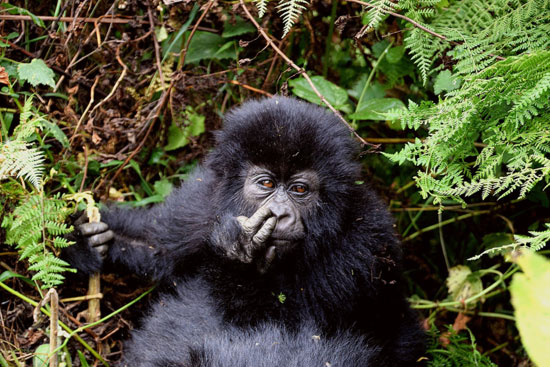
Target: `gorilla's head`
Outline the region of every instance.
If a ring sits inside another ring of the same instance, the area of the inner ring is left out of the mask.
[[[265,220],[272,216],[276,218],[275,227],[270,236],[270,241],[282,251],[292,248],[300,239],[307,238],[324,237],[337,234],[345,222],[357,191],[356,181],[360,179],[360,166],[355,159],[358,148],[349,131],[336,116],[320,107],[290,98],[277,96],[273,98],[247,102],[229,112],[225,118],[224,128],[216,135],[217,145],[205,163],[216,173],[218,178],[222,210],[233,214],[250,216],[262,209],[260,220]]]

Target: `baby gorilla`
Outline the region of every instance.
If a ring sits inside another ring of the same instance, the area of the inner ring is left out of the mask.
[[[134,332],[131,340],[127,344],[125,366],[156,366],[230,367],[239,366],[270,367],[341,366],[369,366],[373,355],[378,352],[378,348],[369,346],[362,336],[344,332],[327,338],[314,324],[304,320],[298,330],[289,330],[277,323],[265,323],[251,328],[239,328],[224,322],[208,289],[207,283],[199,279],[184,283],[175,296],[167,297],[153,308],[150,315],[144,322],[144,327]]]
[[[250,101],[231,111],[225,118],[224,128],[216,134],[217,145],[193,175],[162,204],[146,209],[111,208],[102,212],[102,224],[79,224],[80,235],[76,245],[68,248],[67,255],[72,264],[85,272],[99,271],[104,263],[122,265],[135,273],[177,286],[178,297],[165,296],[146,320],[142,329],[135,332],[126,355],[131,366],[236,366],[314,365],[309,361],[349,366],[413,366],[424,350],[424,336],[403,295],[401,275],[401,249],[393,230],[393,223],[384,205],[362,181],[360,164],[356,160],[358,148],[347,129],[337,118],[320,107],[283,97]],[[321,340],[312,339],[312,335],[320,335]]]

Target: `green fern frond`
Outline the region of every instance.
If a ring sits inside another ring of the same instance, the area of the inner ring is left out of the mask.
[[[40,186],[44,169],[44,155],[36,148],[30,148],[30,144],[23,141],[16,140],[12,140],[0,146],[0,180],[4,179],[11,176],[17,178],[22,177],[27,180],[37,188]]]
[[[44,289],[60,284],[63,279],[62,273],[66,271],[74,271],[66,262],[56,257],[55,253],[61,249],[71,245],[73,243],[62,236],[71,232],[73,228],[68,226],[64,223],[69,213],[65,202],[59,198],[59,195],[49,198],[44,197],[43,191],[31,195],[11,213],[5,216],[1,226],[6,229],[6,244],[14,245],[19,252],[21,259],[28,259],[30,270],[38,272],[33,276],[33,280],[41,281]]]
[[[267,10],[267,5],[269,0],[255,0],[258,11],[258,14],[261,19],[265,14]]]
[[[308,0],[280,0],[279,5],[276,6],[283,19],[284,28],[283,31],[283,37],[285,37],[301,14],[305,10],[307,5],[309,4]]]
[[[540,231],[529,231],[530,236],[516,235],[515,238],[516,242],[522,245],[528,246],[530,248],[535,251],[538,251],[545,247],[545,246],[550,240],[550,223],[545,223],[546,230]]]
[[[367,11],[367,17],[368,21],[367,26],[368,29],[376,29],[379,25],[384,16],[389,12],[393,12],[395,5],[392,1],[388,0],[374,0],[369,3],[373,5]]]

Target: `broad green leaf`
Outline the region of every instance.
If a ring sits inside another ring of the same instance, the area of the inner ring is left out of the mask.
[[[389,49],[386,56],[385,57],[388,62],[392,64],[394,64],[400,61],[403,56],[405,52],[405,47],[403,46],[397,46]]]
[[[364,101],[354,114],[349,115],[349,118],[359,120],[386,120],[387,118],[384,114],[391,110],[398,109],[402,109],[406,108],[405,104],[401,100],[394,98],[376,98]]]
[[[363,96],[362,102],[370,99],[377,98],[383,98],[385,95],[385,90],[382,84],[375,82],[371,83],[367,88]],[[352,88],[347,91],[349,95],[357,100],[359,100],[363,91],[363,89],[368,78],[367,74],[362,74],[359,78],[353,85]]]
[[[162,179],[157,181],[153,184],[155,192],[156,193],[160,195],[165,198],[166,197],[170,194],[173,188],[173,184],[168,180],[166,179]]]
[[[310,78],[322,96],[323,95],[332,106],[340,110],[345,109],[348,100],[348,96],[346,90],[329,81],[328,81],[321,76],[314,76]],[[310,102],[321,105],[322,101],[313,90],[305,78],[301,77],[300,78],[294,79],[289,82],[293,94]]]
[[[169,37],[164,43],[163,41],[162,49],[163,55],[162,64],[171,53],[171,52],[178,53],[182,50],[179,45],[181,44],[181,39],[184,34],[187,30],[194,19],[200,7],[196,2],[191,11],[187,20],[173,37]]]
[[[46,120],[42,120],[41,123],[48,132],[51,133],[53,137],[61,143],[64,148],[68,148],[69,146],[69,141],[67,137],[63,131],[56,124]]]
[[[510,285],[511,299],[515,310],[516,324],[520,334],[522,342],[531,360],[539,367],[550,367],[550,350],[549,346],[550,336],[550,261],[543,256],[533,252],[525,250],[515,259],[523,272],[515,274]]]
[[[39,18],[28,10],[8,3],[4,3],[0,5],[4,8],[6,8],[9,14],[16,14],[29,16],[36,25],[43,28],[46,28],[45,23]]]
[[[49,361],[48,357],[50,350],[50,345],[48,344],[42,344],[36,348],[33,358],[32,366],[35,367],[48,367],[49,365]]]
[[[227,42],[222,36],[209,32],[202,32],[200,31],[195,33],[191,40],[185,62],[186,64],[198,62],[205,59],[218,59],[218,60],[236,57],[236,52],[234,48],[227,45],[234,46],[234,41]]]
[[[168,133],[168,143],[165,148],[166,151],[174,150],[186,146],[188,143],[188,138],[191,136],[198,136],[205,131],[205,117],[196,113],[191,109],[186,110],[187,121],[185,126],[180,128],[180,127],[173,123],[169,128]]]
[[[436,78],[434,85],[434,93],[439,94],[444,91],[452,91],[458,89],[462,83],[462,79],[456,76],[453,76],[449,70],[444,70],[440,72]]]
[[[449,275],[446,281],[447,286],[452,299],[455,301],[463,301],[481,292],[483,288],[479,273],[471,271],[470,267],[463,265],[453,267],[449,271]]]
[[[34,59],[29,63],[25,63],[19,64],[18,69],[18,74],[20,79],[28,82],[35,87],[40,84],[47,85],[53,88],[55,87],[55,83],[54,78],[55,74],[52,69],[47,66],[43,60],[39,59]]]
[[[372,48],[373,56],[377,59],[381,56],[383,52],[390,44],[391,43],[387,40],[383,40],[379,42],[378,42],[372,46]]]
[[[235,16],[234,22],[230,19],[226,20],[224,24],[224,30],[222,34],[222,38],[228,38],[248,33],[255,32],[256,28],[249,22],[245,20],[238,16]]]
[[[0,274],[0,282],[3,282],[8,279],[13,278],[20,278],[31,286],[34,287],[35,285],[30,279],[24,276],[14,272],[7,270]]]

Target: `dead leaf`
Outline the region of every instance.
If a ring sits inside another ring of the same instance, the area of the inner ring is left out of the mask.
[[[9,80],[7,72],[6,72],[4,67],[0,67],[0,84],[3,84],[10,85],[9,82]]]
[[[96,145],[98,145],[102,140],[100,136],[94,131],[92,135],[92,142]]]
[[[472,318],[462,313],[458,313],[458,314],[453,324],[453,329],[457,332],[462,331],[460,330],[465,330],[467,324],[471,319]]]

